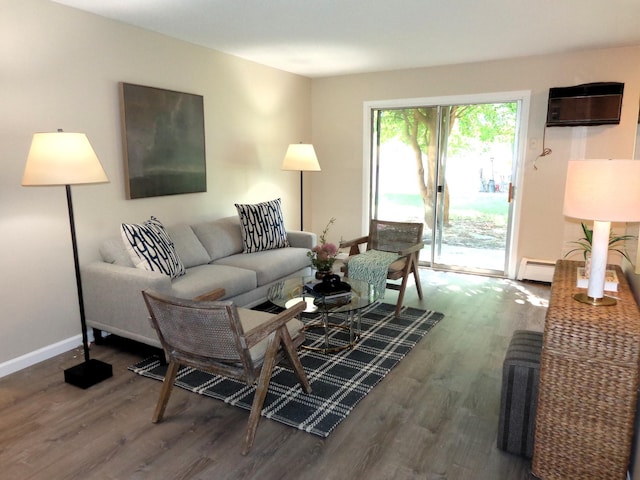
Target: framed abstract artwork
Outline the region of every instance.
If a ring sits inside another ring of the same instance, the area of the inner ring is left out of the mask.
[[[203,96],[120,82],[120,89],[123,147],[125,170],[125,182],[127,198],[131,199],[198,192],[206,192],[206,171]]]

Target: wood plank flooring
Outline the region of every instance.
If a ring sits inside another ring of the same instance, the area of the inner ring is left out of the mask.
[[[326,440],[262,418],[252,451],[245,458],[239,454],[249,412],[179,389],[174,389],[163,422],[155,425],[150,422],[161,384],[127,372],[127,367],[150,353],[117,343],[92,347],[92,357],[113,364],[114,377],[85,391],[63,383],[63,370],[83,360],[80,348],[0,379],[0,479],[230,479],[329,479],[530,480],[530,461],[496,449],[502,361],[512,332],[517,329],[543,330],[549,286],[486,277],[421,270],[425,300],[419,301],[412,286],[408,290],[406,304],[442,312],[446,316],[382,382],[350,414]],[[386,301],[393,303],[396,293],[387,289]]]

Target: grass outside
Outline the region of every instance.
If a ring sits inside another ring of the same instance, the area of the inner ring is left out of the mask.
[[[449,223],[444,227],[443,240],[448,245],[474,248],[495,249],[503,249],[505,246],[509,207],[504,193],[473,192],[467,195],[453,195],[449,210]],[[382,196],[380,218],[402,221],[423,221],[423,206],[421,196],[414,194],[387,194]],[[431,238],[431,231],[425,225],[425,239],[428,243]],[[403,218],[397,217],[400,211]]]
[[[498,218],[503,217],[506,222],[508,211],[508,205],[506,202],[506,194],[477,192],[475,195],[467,195],[465,196],[457,195],[454,202],[450,205],[450,217],[453,218],[461,216],[475,216],[482,214]],[[420,195],[414,194],[407,194],[392,193],[382,195],[383,199],[383,204],[387,202],[397,208],[409,207],[409,208],[422,210],[423,204]]]

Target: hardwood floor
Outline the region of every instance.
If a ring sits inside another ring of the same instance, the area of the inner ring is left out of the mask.
[[[542,330],[549,286],[469,275],[421,270],[425,300],[418,302],[414,287],[408,288],[406,304],[442,312],[446,316],[417,346],[354,410],[326,440],[262,418],[252,451],[245,458],[239,454],[249,412],[179,389],[174,390],[162,424],[150,423],[161,384],[127,372],[127,367],[149,353],[118,345],[93,346],[91,356],[113,364],[114,377],[85,391],[63,383],[63,370],[82,361],[81,350],[73,351],[0,379],[0,477],[4,479],[331,479],[529,480],[530,461],[496,449],[502,361],[512,332],[517,329]],[[388,290],[386,301],[393,302],[396,293]]]

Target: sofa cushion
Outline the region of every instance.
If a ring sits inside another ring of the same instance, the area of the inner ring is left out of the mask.
[[[151,218],[142,224],[121,224],[121,232],[124,243],[136,268],[163,273],[173,278],[184,275],[185,267],[177,254],[172,240],[166,231],[162,223],[152,216]]]
[[[240,220],[243,245],[243,251],[246,253],[252,253],[261,251],[287,247],[289,246],[288,240],[281,209],[281,200],[279,199],[255,204],[235,204]]]
[[[171,227],[167,227],[167,231],[174,243],[176,252],[186,268],[188,268],[209,263],[211,259],[208,253],[195,234],[191,226],[183,224]]]
[[[248,254],[238,254],[220,259],[215,262],[216,265],[226,265],[248,270],[255,271],[257,279],[257,285],[261,286],[284,277],[303,268],[311,266],[307,254],[308,250],[303,248],[286,247],[286,248]]]
[[[205,222],[193,225],[192,228],[195,234],[206,250],[212,262],[213,261],[234,254],[241,253],[243,249],[239,218],[236,216],[232,217],[227,217],[213,221]]]
[[[225,298],[229,298],[254,289],[257,287],[256,273],[252,271],[223,265],[215,265],[210,264],[193,267],[188,269],[187,274],[172,281],[172,295],[182,298],[193,298],[218,288],[225,288]]]
[[[132,267],[135,267],[128,252],[121,236],[118,237],[108,238],[101,245],[99,251],[104,262],[117,265]]]

